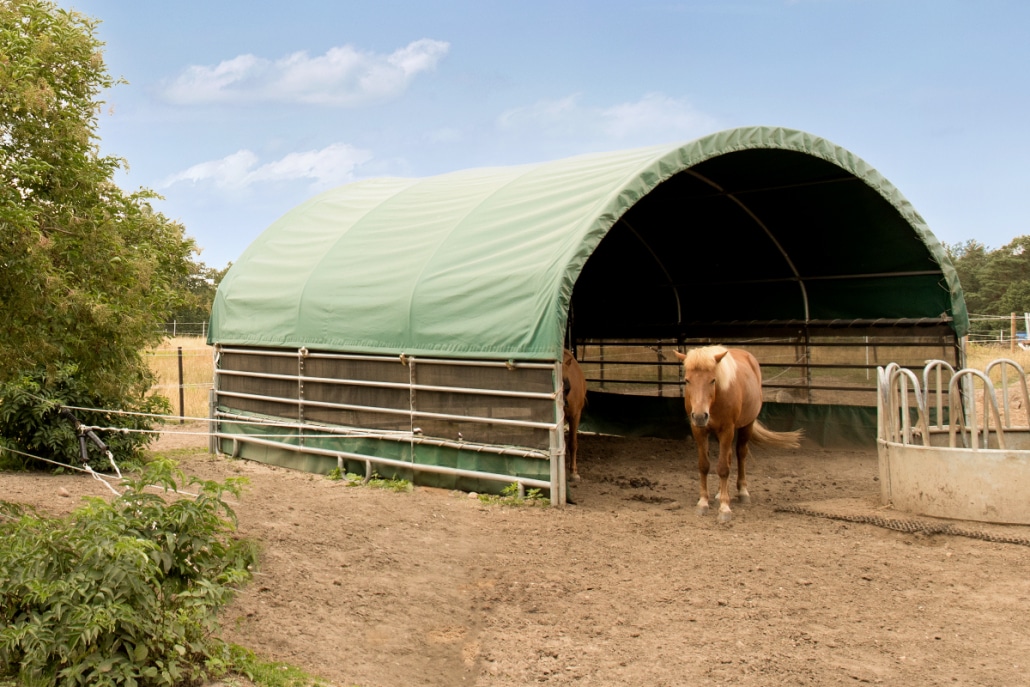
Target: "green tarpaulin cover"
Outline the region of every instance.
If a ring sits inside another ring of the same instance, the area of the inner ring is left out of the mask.
[[[651,253],[619,270],[619,249],[591,277],[597,292],[636,294],[634,284],[650,284],[660,274],[662,290],[677,289],[700,279],[676,267],[690,263],[653,246],[684,246],[691,233],[712,232],[711,203],[729,197],[735,218],[721,224],[727,246],[752,246],[749,272],[768,270],[768,286],[740,286],[740,293],[765,293],[766,300],[741,298],[732,317],[785,317],[946,317],[960,336],[968,322],[957,277],[942,248],[915,210],[889,182],[852,153],[808,133],[779,128],[753,127],[717,133],[688,143],[592,155],[515,167],[474,169],[419,179],[382,178],[357,182],[322,193],[285,214],[248,247],[221,282],[213,307],[209,339],[212,343],[367,353],[502,359],[560,359],[570,304],[580,273],[603,239],[616,228],[629,236],[627,215],[659,187],[666,189],[661,206],[643,214],[631,227]],[[584,291],[582,313],[602,327],[606,303],[618,301],[617,295],[594,298]],[[661,299],[634,295],[611,320],[633,323],[634,303],[662,304]],[[703,180],[704,198],[685,184],[680,194],[676,180]],[[684,312],[656,313],[674,326]],[[750,234],[731,234],[746,223]],[[722,269],[720,278],[731,279],[733,271]]]

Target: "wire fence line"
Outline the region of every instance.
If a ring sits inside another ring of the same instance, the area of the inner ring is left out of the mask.
[[[1012,313],[1008,315],[969,314],[969,323],[990,323],[998,327],[989,332],[974,332],[967,335],[968,342],[980,344],[1006,344],[1013,345],[1017,343],[1023,349],[1030,341],[1030,312]]]
[[[151,388],[153,392],[166,397],[179,412],[180,422],[184,422],[185,416],[207,411],[209,389],[213,389],[214,367],[213,349],[207,346],[197,347],[170,346],[167,342],[161,347],[145,353],[149,360],[149,366],[155,377],[155,383]]]
[[[206,338],[208,329],[208,322],[185,322],[173,321],[159,325],[158,329],[172,337],[183,336],[197,336]]]

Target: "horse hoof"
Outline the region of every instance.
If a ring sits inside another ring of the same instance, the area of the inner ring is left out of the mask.
[[[708,514],[710,508],[706,505],[702,506],[698,505],[695,510],[697,516],[704,516]]]
[[[718,523],[729,523],[732,519],[732,513],[725,511],[720,511],[718,518]]]
[[[751,500],[749,494],[743,493],[745,494],[737,494],[737,502],[741,504],[750,504]]]
[[[572,481],[577,483],[581,481],[581,476],[577,473],[576,473],[572,475]]]

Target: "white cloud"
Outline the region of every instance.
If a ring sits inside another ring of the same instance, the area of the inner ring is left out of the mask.
[[[623,137],[642,131],[665,132],[693,136],[699,132],[707,133],[716,127],[714,118],[699,112],[684,100],[671,98],[659,93],[649,93],[637,102],[619,104],[601,111],[602,127],[606,133],[616,137]]]
[[[565,129],[576,126],[578,121],[583,120],[586,111],[577,104],[581,94],[574,94],[559,100],[538,101],[532,105],[515,108],[502,113],[498,119],[498,125],[501,129],[510,130],[525,128],[534,128],[556,133],[561,129]]]
[[[671,140],[693,138],[710,132],[718,127],[715,118],[700,112],[684,99],[675,99],[661,93],[649,93],[636,101],[617,104],[609,107],[587,107],[580,104],[581,94],[574,94],[558,100],[541,101],[529,106],[509,110],[500,116],[497,123],[500,128],[507,130],[530,129],[547,136],[571,136],[577,138],[601,138],[618,143],[662,142]]]
[[[419,39],[389,54],[379,54],[360,50],[350,45],[332,48],[323,55],[312,57],[305,52],[297,52],[273,61],[252,55],[241,55],[213,66],[191,65],[163,89],[164,98],[180,104],[202,104],[207,103],[246,104],[266,102],[280,102],[352,107],[395,97],[404,91],[415,77],[421,73],[433,70],[450,49],[449,43],[430,39]]]
[[[356,167],[372,159],[372,153],[346,144],[334,144],[322,149],[289,154],[278,160],[259,165],[258,155],[248,150],[241,150],[221,159],[199,163],[164,180],[160,186],[165,188],[181,182],[209,183],[218,188],[232,190],[241,190],[260,183],[305,180],[311,180],[316,188],[329,188],[353,180],[353,172]]]

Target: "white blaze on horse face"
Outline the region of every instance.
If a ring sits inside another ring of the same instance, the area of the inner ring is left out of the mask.
[[[677,358],[683,362],[684,374],[684,395],[691,422],[695,427],[703,428],[709,424],[711,406],[715,399],[719,386],[726,386],[726,374],[731,374],[735,369],[732,358],[728,359],[731,366],[719,365],[726,358],[729,351],[721,346],[710,346],[694,349],[687,354],[674,351]]]
[[[685,370],[684,378],[685,386],[684,393],[690,407],[690,420],[693,425],[699,427],[707,426],[710,415],[710,409],[716,395],[717,387],[715,370],[696,370]]]

